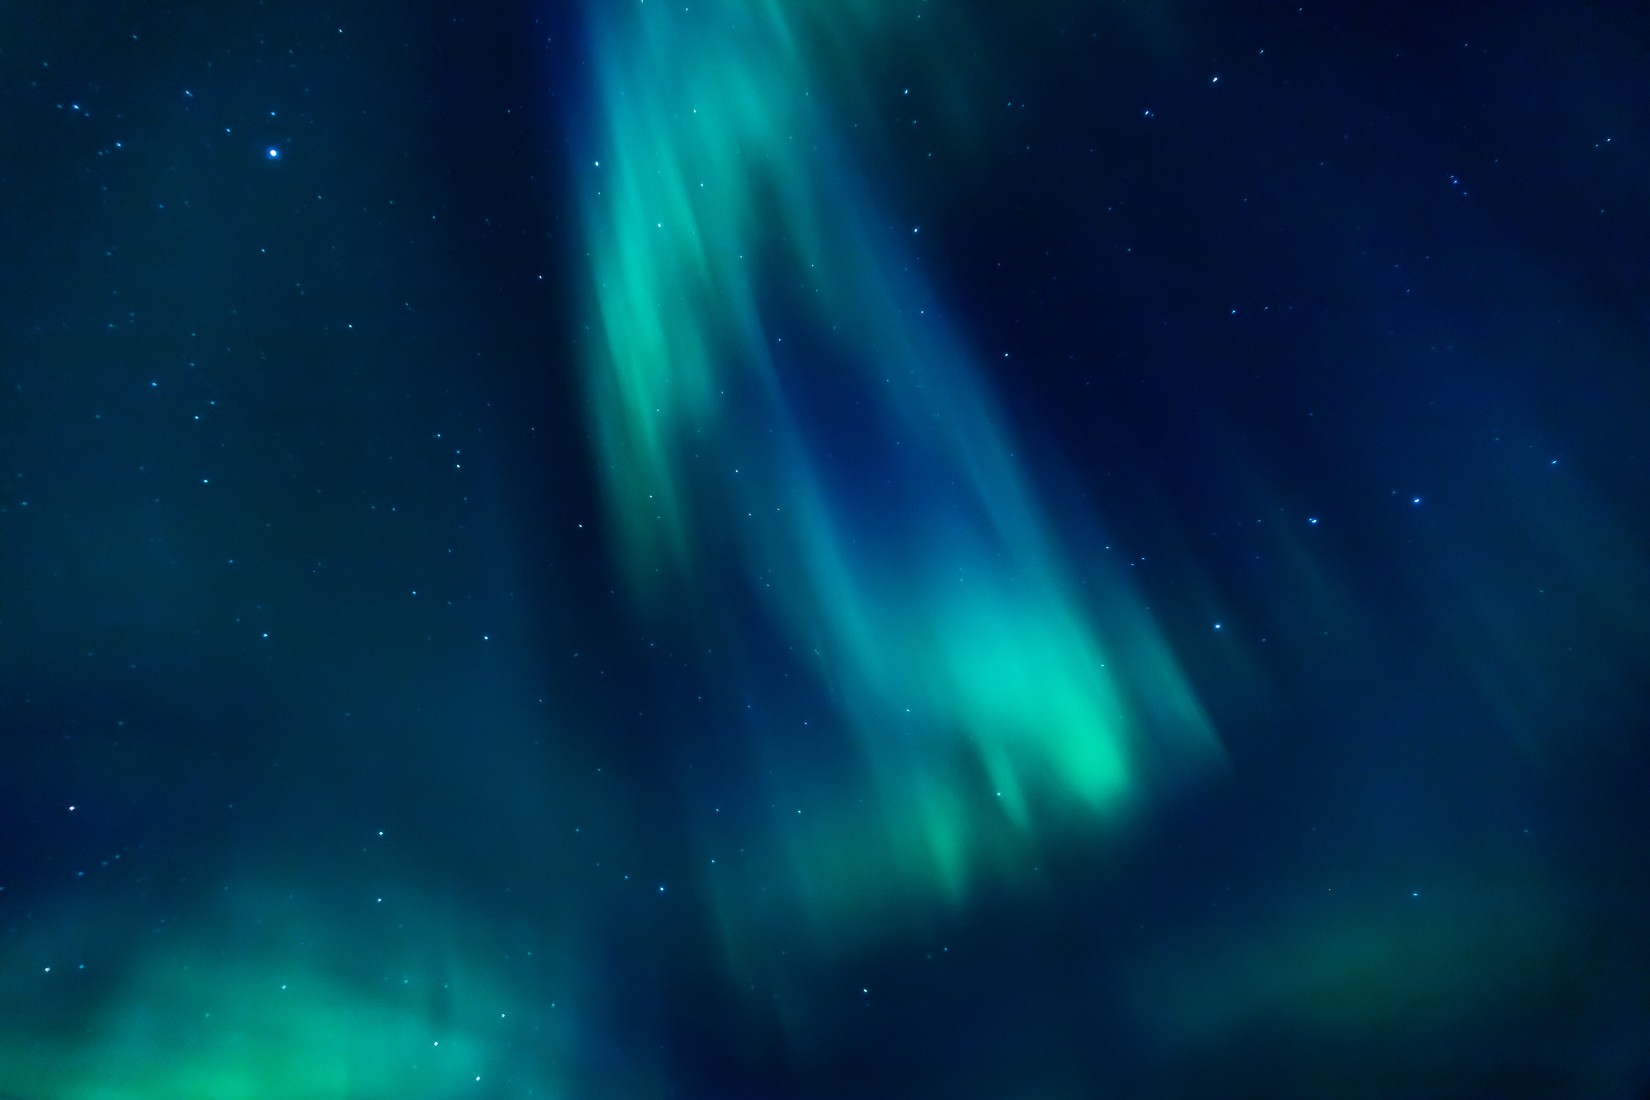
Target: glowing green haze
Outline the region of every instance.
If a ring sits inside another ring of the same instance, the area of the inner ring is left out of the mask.
[[[881,31],[870,8],[749,3],[674,6],[644,2],[597,15],[598,107],[583,205],[599,334],[587,350],[588,384],[613,524],[637,589],[658,601],[756,599],[792,651],[807,655],[857,743],[866,790],[835,793],[843,804],[792,845],[801,889],[816,911],[856,912],[866,896],[893,887],[958,896],[972,876],[1026,848],[1040,826],[1117,814],[1153,785],[1219,753],[1201,711],[1135,599],[1086,568],[1073,570],[959,333],[937,315],[928,289],[907,271],[912,227],[891,225],[856,160],[843,75],[819,60]]]

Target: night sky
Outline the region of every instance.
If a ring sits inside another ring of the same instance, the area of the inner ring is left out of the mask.
[[[1650,10],[1643,3],[1349,4],[760,0],[200,5],[73,1],[0,5],[0,1088],[4,1100],[558,1098],[1640,1097],[1650,1086]]]

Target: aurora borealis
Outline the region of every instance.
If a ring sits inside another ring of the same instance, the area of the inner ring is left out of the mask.
[[[508,3],[496,6],[61,5],[0,13],[0,954],[0,1096],[6,1100],[536,1098],[1640,1096],[1650,1081],[1650,627],[1650,406],[1647,16],[1626,7],[895,3]]]
[[[587,367],[610,506],[633,580],[652,600],[710,609],[723,600],[747,601],[775,620],[770,645],[805,654],[836,715],[797,735],[829,743],[849,728],[861,760],[808,799],[825,805],[826,834],[799,840],[796,875],[808,880],[846,833],[856,837],[856,881],[815,884],[816,905],[853,912],[856,894],[922,884],[956,898],[981,859],[1025,864],[1028,853],[1007,835],[1076,809],[1101,820],[1139,799],[1162,755],[1184,770],[1218,754],[1211,730],[1163,640],[1120,587],[1104,602],[1083,591],[966,346],[952,331],[943,301],[905,266],[913,234],[891,232],[831,106],[849,93],[809,68],[818,40],[876,34],[876,17],[850,9],[818,12],[819,26],[770,4],[733,7],[717,18],[646,5],[595,18],[617,25],[597,38],[603,122],[584,187],[600,329]]]

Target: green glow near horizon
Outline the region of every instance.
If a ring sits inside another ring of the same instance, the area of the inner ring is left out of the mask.
[[[817,654],[821,680],[853,732],[872,798],[833,792],[861,809],[823,812],[790,845],[798,889],[815,918],[850,920],[867,895],[890,888],[960,897],[975,874],[1024,850],[1043,825],[1119,815],[1193,763],[1218,758],[1218,744],[1167,648],[1133,597],[1073,568],[967,348],[909,266],[907,232],[889,225],[854,153],[852,76],[816,61],[851,36],[875,36],[877,16],[865,10],[712,3],[685,11],[653,4],[603,14],[598,33],[598,116],[583,202],[598,331],[585,362],[613,528],[638,592],[666,603],[695,592],[713,604],[729,573],[758,596],[793,650]]]
[[[133,934],[134,916],[117,906],[96,909],[71,907],[18,948],[0,975],[0,994],[36,1011],[17,1011],[0,1036],[0,1094],[44,1100],[266,1100],[530,1095],[549,1099],[592,1092],[584,1051],[600,1042],[588,1030],[593,1010],[578,948],[546,936],[553,946],[513,965],[503,963],[496,938],[517,939],[522,928],[480,907],[459,912],[450,900],[392,883],[397,920],[371,921],[372,899],[362,899],[350,869],[311,867],[305,887],[256,875],[229,884],[161,929]],[[630,1095],[657,1095],[643,1065],[636,1066]],[[41,966],[37,960],[62,960],[78,950],[89,966]],[[541,990],[566,990],[559,1008]],[[99,956],[95,944],[126,944]],[[612,1081],[610,1067],[597,1067],[600,1080]],[[344,907],[321,900],[350,896]]]

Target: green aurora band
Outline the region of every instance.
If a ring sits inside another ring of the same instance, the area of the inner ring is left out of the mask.
[[[1115,820],[1222,754],[1201,709],[1139,600],[1097,565],[1098,545],[1076,567],[965,343],[910,267],[913,236],[880,205],[851,125],[854,42],[874,41],[888,18],[868,6],[753,3],[615,6],[596,15],[597,117],[582,196],[595,321],[584,364],[612,530],[642,604],[657,612],[699,599],[706,617],[728,605],[761,607],[785,650],[804,656],[839,717],[833,734],[857,749],[848,771],[860,789],[815,780],[811,829],[798,824],[787,843],[797,897],[825,934],[849,933],[888,892],[960,900],[971,884],[1010,874],[1048,831]]]

